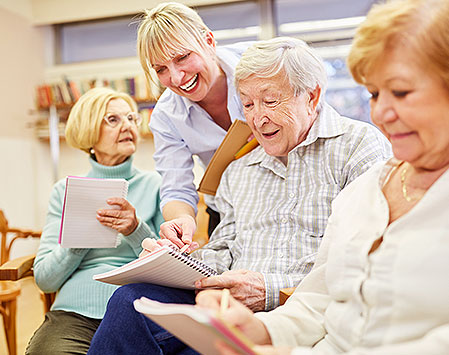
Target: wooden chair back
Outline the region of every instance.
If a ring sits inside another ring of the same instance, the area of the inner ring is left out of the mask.
[[[10,281],[15,281],[25,276],[32,275],[32,268],[34,257],[24,257],[28,260],[14,271],[9,270],[7,264],[13,261],[9,261],[11,248],[14,242],[18,239],[31,237],[40,238],[42,232],[15,228],[10,228],[4,213],[0,208],[0,232],[1,236],[0,245],[0,269],[6,268],[0,271],[0,298],[0,314],[2,315],[8,351],[10,355],[17,355],[16,332],[16,316],[17,298],[20,293],[20,285]],[[10,234],[10,240],[7,239]]]
[[[9,227],[8,222],[3,212],[0,208],[0,224],[1,242],[0,246],[1,250],[0,261],[0,265],[2,265],[9,260],[11,248],[14,242],[18,239],[31,237],[36,238],[40,238],[41,234],[41,231],[36,231],[24,229],[12,228]],[[8,241],[8,234],[12,234],[14,235],[10,241]]]

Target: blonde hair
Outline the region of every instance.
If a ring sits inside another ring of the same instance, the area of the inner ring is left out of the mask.
[[[206,36],[210,31],[196,11],[182,4],[173,2],[169,2],[160,4],[153,9],[144,11],[143,18],[139,26],[137,40],[137,51],[140,62],[149,83],[154,81],[154,75],[151,74],[152,64],[156,61],[166,62],[182,51],[190,50],[203,56],[216,53],[208,52],[210,47],[206,47]]]
[[[129,104],[132,111],[137,111],[137,106],[133,99],[128,94],[115,91],[109,88],[101,87],[99,88],[94,88],[88,91],[80,97],[71,110],[67,122],[65,132],[65,137],[68,144],[74,147],[82,150],[90,154],[90,149],[98,142],[100,134],[100,127],[107,110],[107,106],[110,101],[116,99],[122,99]]]
[[[321,99],[324,95],[327,84],[327,76],[322,59],[318,55],[315,50],[299,39],[288,37],[279,37],[268,40],[260,41],[255,43],[244,52],[235,70],[235,84],[238,89],[239,82],[253,75],[258,77],[269,78],[274,76],[281,72],[284,73],[294,91],[295,95],[305,92],[313,91],[318,85],[321,89],[320,102],[319,100],[318,109],[322,108],[322,103]]]
[[[392,0],[382,4],[374,5],[367,15],[366,19],[360,26],[357,31],[347,60],[348,66],[355,80],[363,85],[366,76],[383,56],[385,49],[400,43],[404,44],[415,52],[417,58],[422,66],[427,68],[441,78],[449,89],[449,0]]]

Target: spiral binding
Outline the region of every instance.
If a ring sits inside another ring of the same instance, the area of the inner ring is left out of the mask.
[[[201,273],[207,277],[211,276],[219,274],[212,268],[200,261],[186,254],[181,253],[176,250],[172,247],[170,247],[169,254],[191,267],[193,269],[200,272]]]

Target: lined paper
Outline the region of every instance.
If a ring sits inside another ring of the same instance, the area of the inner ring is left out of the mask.
[[[102,281],[102,282],[120,285],[143,282],[156,284],[164,286],[186,289],[194,289],[194,282],[200,279],[217,273],[201,262],[187,255],[181,254],[170,248],[165,246],[152,253],[133,261],[118,268],[102,274],[93,275],[94,280]]]
[[[65,248],[109,248],[116,247],[119,240],[117,231],[101,224],[96,218],[96,213],[100,208],[113,209],[118,207],[107,204],[106,200],[113,197],[119,197],[126,198],[128,190],[128,182],[124,179],[102,179],[68,176],[66,179],[66,187],[61,224],[59,243]]]

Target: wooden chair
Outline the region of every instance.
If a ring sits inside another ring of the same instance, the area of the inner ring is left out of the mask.
[[[292,294],[295,290],[295,287],[290,287],[292,288],[284,288],[280,290],[279,301],[280,301],[280,305],[283,305],[286,301]]]
[[[8,350],[10,355],[16,355],[17,351],[16,342],[16,316],[17,298],[20,293],[20,287],[17,283],[11,282],[32,274],[31,269],[33,264],[34,256],[19,258],[22,265],[14,271],[10,269],[12,265],[18,265],[17,260],[9,261],[10,250],[14,242],[18,239],[32,237],[38,238],[42,235],[40,231],[27,230],[9,227],[8,222],[2,210],[0,210],[0,228],[1,238],[0,245],[1,249],[0,268],[0,283],[0,312],[2,316],[5,330]],[[8,242],[7,237],[12,234],[12,239]],[[25,259],[28,260],[24,263]]]
[[[35,231],[15,228],[11,228],[8,226],[8,222],[2,210],[0,210],[0,221],[1,243],[1,247],[0,245],[1,250],[0,265],[4,264],[5,262],[9,260],[10,251],[13,244],[17,239],[31,237],[40,238],[41,234],[41,231]],[[7,237],[8,234],[14,234],[14,236],[8,243]]]
[[[196,221],[197,219],[197,229],[193,237],[193,240],[199,243],[200,247],[204,246],[208,242],[209,238],[208,233],[208,228],[209,216],[206,210],[207,207],[204,201],[204,195],[201,193],[199,193],[198,211]]]

